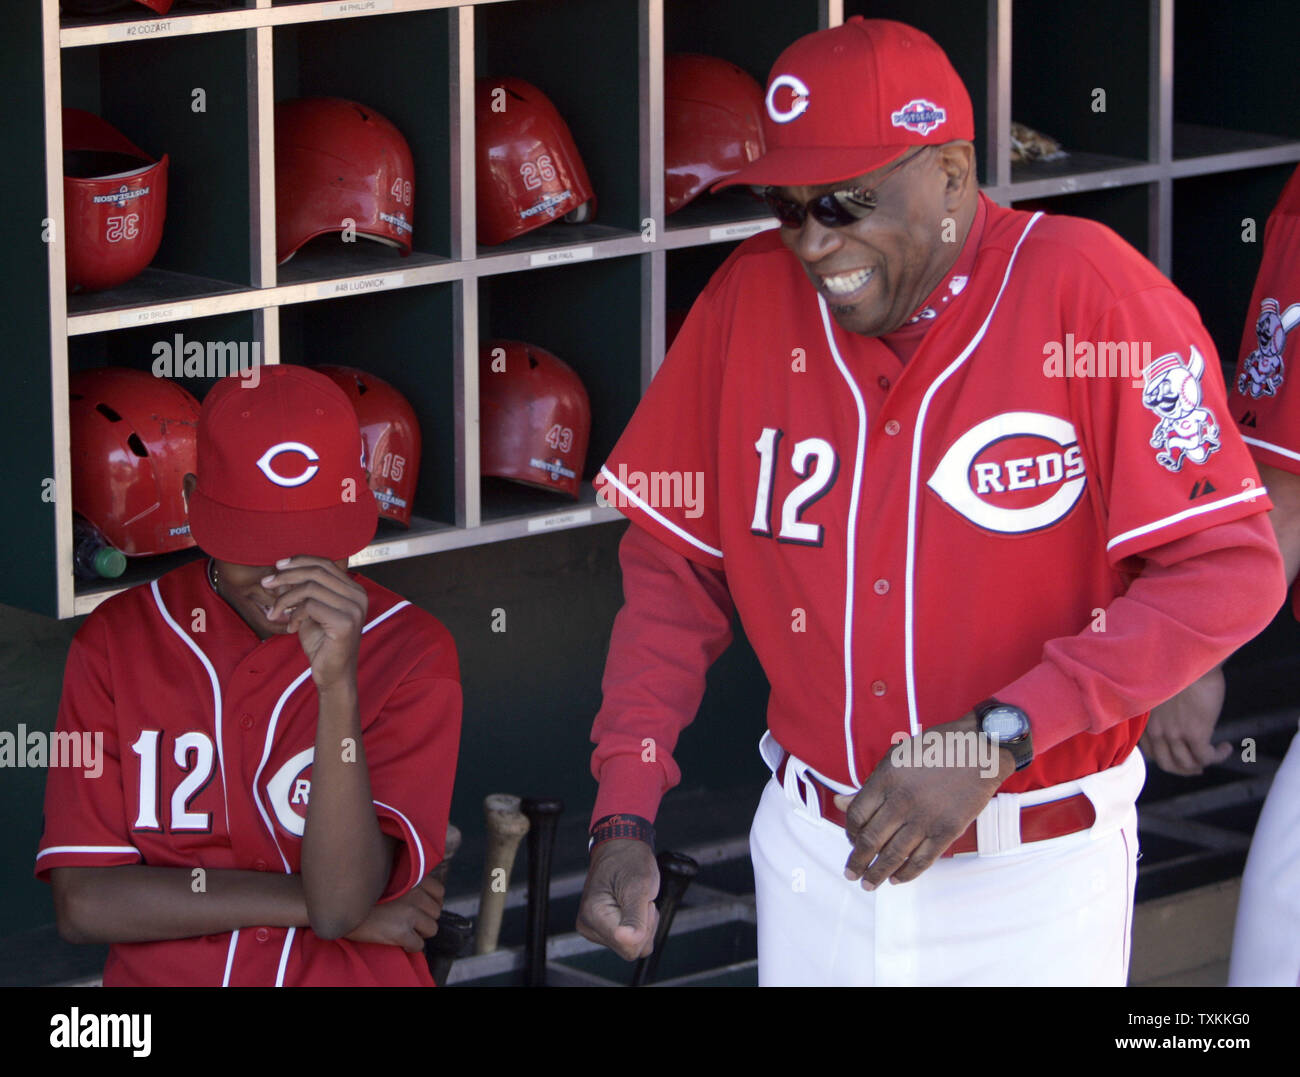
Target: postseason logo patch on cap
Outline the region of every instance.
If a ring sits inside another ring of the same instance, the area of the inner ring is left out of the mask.
[[[947,120],[946,110],[927,100],[917,98],[909,102],[891,114],[891,122],[893,126],[903,128],[924,136]]]

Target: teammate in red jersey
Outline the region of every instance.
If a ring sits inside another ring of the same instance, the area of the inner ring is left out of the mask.
[[[432,985],[422,941],[435,932],[444,889],[429,873],[442,857],[459,735],[461,695],[455,644],[442,624],[385,589],[346,570],[347,559],[372,538],[378,514],[362,462],[362,442],[353,406],[330,380],[305,368],[269,365],[254,388],[228,378],[208,392],[199,420],[197,477],[186,476],[190,525],[197,544],[208,556],[104,602],[78,631],[68,657],[58,730],[102,737],[104,769],[97,778],[64,768],[50,770],[36,872],[52,884],[60,932],[71,941],[111,942],[104,985]]]
[[[1262,260],[1251,301],[1229,404],[1232,416],[1258,466],[1275,508],[1268,514],[1284,558],[1287,579],[1293,583],[1300,572],[1300,391],[1297,387],[1296,365],[1300,360],[1300,214],[1300,168],[1291,177],[1266,225]],[[1297,733],[1274,779],[1256,827],[1242,881],[1229,972],[1231,986],[1300,986],[1300,844],[1300,737]],[[1208,764],[1222,762],[1234,749],[1230,743],[1212,744],[1211,737],[1225,698],[1223,667],[1218,666],[1153,713],[1142,746],[1165,771],[1196,775]],[[1300,619],[1300,591],[1293,591],[1293,612]]]
[[[578,929],[630,958],[652,945],[657,877],[649,840],[659,798],[680,779],[670,752],[698,706],[708,665],[726,645],[734,605],[772,685],[762,755],[773,772],[751,829],[757,911],[761,984],[1117,984],[1125,982],[1137,851],[1134,802],[1145,773],[1136,745],[1149,709],[1192,681],[1265,626],[1283,598],[1282,569],[1256,470],[1230,423],[1213,346],[1190,302],[1108,228],[1086,221],[1003,210],[977,191],[970,99],[944,54],[927,36],[895,22],[857,19],[797,41],[775,63],[766,92],[765,155],[726,182],[764,185],[781,229],[744,242],[709,283],[597,481],[601,496],[633,520],[621,550],[626,602],[615,624],[595,729],[593,851]],[[702,497],[673,498],[692,478]]]

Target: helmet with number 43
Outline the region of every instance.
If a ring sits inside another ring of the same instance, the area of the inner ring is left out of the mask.
[[[495,339],[480,345],[481,473],[567,494],[576,500],[583,474],[591,426],[591,411],[587,392],[577,374],[559,358],[538,346],[518,341]]]
[[[155,160],[103,119],[83,110],[64,108],[62,118],[67,283],[70,290],[90,292],[112,288],[131,280],[148,266],[158,251],[165,223],[169,157]]]

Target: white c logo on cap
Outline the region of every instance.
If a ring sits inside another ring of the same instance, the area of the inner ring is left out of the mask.
[[[255,464],[271,482],[283,487],[296,487],[309,481],[320,470],[314,462],[320,459],[318,454],[307,445],[297,442],[283,442],[269,448]],[[312,462],[299,476],[290,477],[283,476],[273,470],[272,462],[282,452],[298,452]]]
[[[769,115],[776,123],[787,123],[798,117],[807,109],[809,102],[809,89],[798,77],[791,75],[781,75],[774,79],[769,88],[766,99],[766,107]],[[775,102],[775,94],[780,87],[789,87],[793,95],[791,107],[785,111],[778,111]]]

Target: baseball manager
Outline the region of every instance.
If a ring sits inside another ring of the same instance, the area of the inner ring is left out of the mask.
[[[1264,627],[1284,600],[1283,568],[1266,514],[1272,506],[1229,416],[1216,352],[1193,306],[1148,262],[1101,224],[1003,209],[978,192],[971,100],[945,55],[925,34],[893,21],[855,19],[796,41],[777,60],[766,87],[766,154],[726,182],[761,186],[781,227],[741,244],[704,290],[597,482],[602,496],[632,519],[621,549],[625,597],[610,643],[592,765],[599,787],[579,930],[630,959],[649,950],[655,927],[653,821],[662,794],[681,779],[671,750],[698,707],[707,668],[726,646],[736,611],[772,685],[761,755],[773,773],[751,827],[762,985],[1119,984],[1126,982],[1137,848],[1134,803],[1145,773],[1137,746],[1149,709],[1183,689]],[[643,476],[702,475],[703,498],[688,507],[665,502]]]

